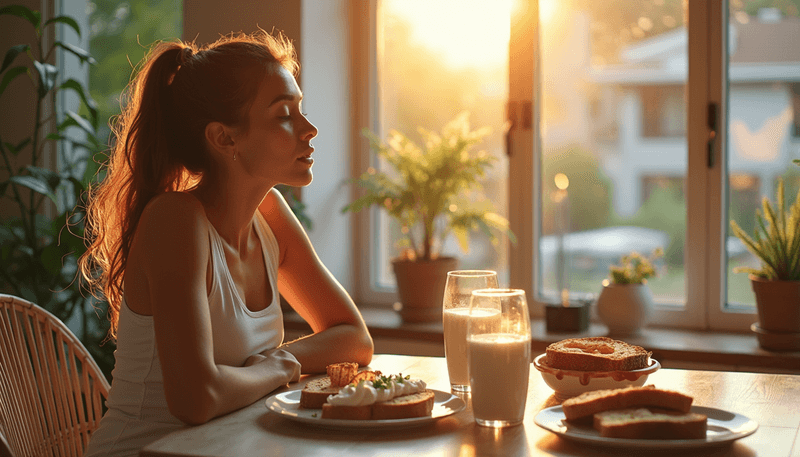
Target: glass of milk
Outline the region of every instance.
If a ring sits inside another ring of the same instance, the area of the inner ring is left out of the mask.
[[[448,368],[451,389],[456,392],[466,392],[470,391],[467,361],[467,349],[466,340],[467,322],[472,291],[477,289],[498,288],[497,272],[489,270],[458,270],[448,272],[443,301],[443,330],[445,354]]]
[[[530,317],[524,289],[481,289],[473,291],[468,315],[491,316],[467,320],[467,336],[469,376],[471,390],[472,410],[477,423],[482,426],[498,428],[517,425],[523,422],[527,396],[531,355]]]

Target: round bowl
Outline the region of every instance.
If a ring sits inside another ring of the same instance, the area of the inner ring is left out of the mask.
[[[589,391],[644,385],[649,375],[660,369],[660,364],[657,360],[650,358],[648,367],[630,371],[611,371],[607,372],[591,371],[564,370],[550,367],[544,364],[546,353],[538,356],[534,359],[534,366],[541,374],[546,384],[554,390],[557,399],[562,400],[576,396]]]

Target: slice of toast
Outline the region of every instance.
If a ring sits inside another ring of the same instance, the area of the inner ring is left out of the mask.
[[[429,389],[424,391],[395,398],[391,400],[363,406],[353,406],[333,405],[326,402],[322,407],[322,418],[331,419],[366,420],[398,419],[427,416],[431,414],[434,403],[435,393]]]
[[[545,364],[550,367],[564,370],[587,371],[627,371],[645,368],[649,366],[649,360],[652,353],[639,346],[632,345],[624,342],[605,337],[589,337],[568,339],[550,344],[546,349]]]
[[[577,420],[604,411],[643,407],[653,407],[689,413],[693,398],[679,392],[657,388],[653,385],[638,387],[634,386],[616,389],[601,390],[586,392],[578,396],[565,400],[561,406],[567,420]]]
[[[639,439],[705,439],[707,430],[707,415],[689,412],[688,413],[652,408],[639,408],[607,411],[596,413],[593,418],[594,428],[598,430],[603,437]]]
[[[325,377],[316,379],[308,382],[301,391],[300,404],[300,408],[311,409],[317,409],[322,408],[323,404],[326,403],[328,396],[337,394],[340,391],[341,387],[332,385],[330,377]]]

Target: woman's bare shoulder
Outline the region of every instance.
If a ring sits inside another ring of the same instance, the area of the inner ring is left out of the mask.
[[[137,236],[152,240],[156,238],[160,241],[174,239],[187,241],[196,236],[202,237],[207,227],[205,209],[197,198],[187,192],[167,192],[154,197],[146,206],[141,216],[137,229]]]
[[[205,217],[205,211],[199,200],[191,194],[186,192],[165,192],[151,199],[146,206],[142,214],[143,219],[146,215],[152,217],[164,217],[168,218],[183,217],[192,215]]]

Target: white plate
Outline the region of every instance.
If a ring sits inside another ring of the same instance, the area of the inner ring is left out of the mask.
[[[321,417],[321,409],[300,409],[299,405],[301,390],[288,391],[274,395],[266,399],[266,405],[269,410],[288,419],[321,427],[336,428],[380,429],[385,428],[397,429],[401,428],[414,427],[454,414],[463,410],[466,406],[463,400],[449,393],[431,389],[435,394],[433,407],[431,416],[401,419],[377,420],[360,420],[326,419]]]
[[[561,405],[543,409],[535,416],[534,421],[537,425],[566,439],[593,444],[609,446],[639,448],[672,449],[713,446],[734,441],[753,434],[758,428],[758,423],[742,415],[710,407],[692,406],[691,411],[697,413],[704,414],[708,417],[707,424],[707,435],[705,439],[667,440],[657,440],[614,438],[601,437],[598,431],[589,424],[575,424],[567,422]]]

